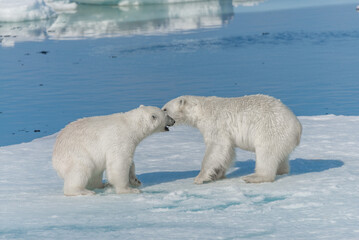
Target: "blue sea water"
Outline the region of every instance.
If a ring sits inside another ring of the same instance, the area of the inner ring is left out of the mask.
[[[56,19],[21,23],[0,23],[0,121],[0,146],[25,142],[57,132],[68,123],[82,117],[107,114],[127,111],[142,104],[159,106],[180,95],[196,95],[230,97],[261,93],[271,95],[280,99],[298,115],[319,115],[328,114],[359,115],[359,13],[355,11],[355,1],[343,4],[339,1],[329,1],[333,4],[317,1],[311,6],[290,7],[291,5],[280,0],[247,2],[248,7],[231,0],[189,3],[149,5],[125,8],[102,6],[79,5],[75,13],[62,13]]]

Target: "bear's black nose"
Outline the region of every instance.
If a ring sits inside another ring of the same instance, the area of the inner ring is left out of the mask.
[[[167,126],[173,126],[175,124],[175,120],[169,116],[167,116]]]

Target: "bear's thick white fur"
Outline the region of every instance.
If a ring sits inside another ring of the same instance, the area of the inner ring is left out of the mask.
[[[163,111],[157,107],[145,106],[140,107],[125,113],[120,113],[104,116],[91,117],[80,119],[69,124],[61,131],[57,137],[54,147],[52,160],[54,169],[57,171],[58,175],[64,179],[64,194],[68,196],[94,194],[92,189],[105,187],[102,181],[104,169],[106,171],[108,181],[115,189],[116,193],[139,193],[140,191],[130,186],[138,186],[142,183],[136,178],[133,158],[136,147],[143,139],[153,133],[168,130],[167,126],[173,125],[174,121]]]
[[[203,97],[195,96],[182,96],[172,100],[166,104],[162,109],[179,124],[185,124],[198,128],[202,134],[206,145],[206,149],[200,173],[195,179],[195,183],[200,184],[204,182],[217,180],[225,177],[226,170],[228,169],[235,156],[235,147],[250,151],[255,152],[256,156],[256,160],[255,173],[241,178],[245,181],[251,183],[270,182],[275,180],[276,175],[289,173],[289,164],[288,159],[289,155],[300,142],[302,127],[297,118],[290,109],[285,106],[281,101],[272,97],[264,95],[251,95],[237,98]]]

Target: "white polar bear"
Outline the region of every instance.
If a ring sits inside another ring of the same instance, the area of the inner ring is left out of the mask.
[[[54,168],[60,177],[64,178],[64,194],[68,196],[94,194],[94,192],[87,189],[104,188],[102,180],[104,169],[106,173],[110,185],[114,186],[116,193],[139,193],[139,189],[131,188],[130,185],[138,186],[142,183],[136,178],[133,158],[136,147],[144,138],[156,132],[168,131],[168,126],[174,125],[174,120],[163,111],[157,107],[145,106],[140,107],[125,113],[120,113],[104,116],[91,117],[80,119],[67,125],[59,134],[55,142],[52,159]]]
[[[163,106],[163,110],[179,124],[185,124],[198,128],[202,134],[206,145],[206,149],[200,173],[195,179],[195,184],[201,184],[204,182],[217,180],[225,177],[226,170],[228,169],[235,156],[235,147],[254,152],[256,153],[256,160],[255,173],[241,178],[246,182],[251,183],[270,182],[275,180],[276,175],[289,173],[289,164],[288,159],[289,155],[300,142],[302,127],[296,116],[281,101],[269,96],[263,95],[252,95],[236,98],[203,97],[195,96],[182,96],[172,100]]]

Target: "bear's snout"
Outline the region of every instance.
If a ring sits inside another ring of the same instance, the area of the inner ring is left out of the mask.
[[[168,116],[167,117],[167,126],[173,126],[175,124],[175,120],[172,118]]]
[[[165,131],[169,131],[169,128],[167,127],[172,126],[175,124],[175,120],[167,115],[166,118],[166,122]]]

